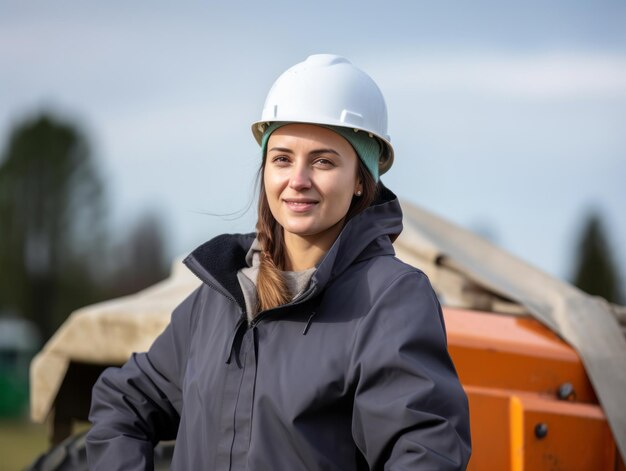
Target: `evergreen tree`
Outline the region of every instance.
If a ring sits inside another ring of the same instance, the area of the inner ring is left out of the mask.
[[[103,216],[102,184],[85,137],[76,127],[47,114],[41,114],[26,120],[16,126],[10,134],[7,147],[0,157],[0,309],[16,313],[32,320],[40,327],[44,338],[48,338],[71,311],[97,298],[94,268],[98,259]]]
[[[620,278],[604,228],[598,213],[594,212],[589,215],[580,237],[577,253],[577,260],[573,280],[573,284],[590,294],[600,296],[614,303],[623,303],[624,299],[621,292]]]

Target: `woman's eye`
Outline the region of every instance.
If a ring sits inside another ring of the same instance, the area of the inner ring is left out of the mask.
[[[285,164],[289,162],[289,159],[285,156],[279,155],[272,158],[272,162],[278,164]]]
[[[315,161],[315,164],[322,167],[330,167],[334,166],[334,163],[329,159],[324,158],[320,158]]]

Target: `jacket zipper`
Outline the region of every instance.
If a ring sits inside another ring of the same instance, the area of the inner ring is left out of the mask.
[[[256,327],[257,325],[271,313],[277,310],[284,309],[288,307],[301,305],[313,297],[315,290],[315,285],[309,289],[307,294],[302,298],[296,302],[292,302],[285,305],[276,307],[268,310],[263,311],[257,314],[257,316],[250,322],[249,327],[252,328]],[[309,325],[313,316],[311,316],[308,321]]]
[[[313,319],[316,314],[316,311],[313,311],[309,317],[309,318],[303,330],[302,335],[306,335],[311,325]]]
[[[229,364],[231,362],[234,343],[238,332],[243,322],[247,320],[247,315],[245,311],[239,304],[230,294],[214,284],[201,275],[197,266],[198,263],[195,258],[191,258],[184,262],[192,273],[202,282],[235,304],[239,308],[240,314],[228,344],[226,354],[226,363]],[[288,307],[300,305],[312,298],[315,292],[315,284],[308,291],[299,301],[260,312],[252,321],[248,323],[248,328],[253,329],[272,312]],[[314,317],[316,313],[312,312],[303,331],[303,336],[307,333]]]
[[[247,315],[244,308],[226,291],[222,289],[201,275],[197,266],[198,262],[193,258],[188,258],[184,263],[198,279],[216,292],[232,302],[239,308],[240,315],[232,332],[228,342],[225,354],[226,359],[225,363],[230,365],[232,358],[232,353],[237,334],[242,325],[247,319]]]

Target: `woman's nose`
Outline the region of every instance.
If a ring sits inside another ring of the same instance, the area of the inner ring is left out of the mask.
[[[301,191],[299,190],[307,189],[311,187],[311,179],[309,168],[305,165],[295,165],[291,174],[289,183],[289,187],[295,190]]]

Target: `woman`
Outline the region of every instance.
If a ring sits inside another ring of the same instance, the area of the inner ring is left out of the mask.
[[[177,439],[172,469],[249,470],[464,469],[471,453],[467,401],[448,354],[440,306],[425,274],[395,259],[391,243],[401,231],[402,214],[396,197],[379,182],[379,175],[392,166],[393,150],[386,135],[386,107],[381,93],[370,77],[339,56],[315,55],[288,70],[276,82],[268,95],[261,121],[252,126],[263,153],[257,229],[256,234],[220,236],[197,248],[184,262],[204,283],[175,310],[170,324],[147,353],[135,354],[124,367],[105,371],[94,388],[91,415],[93,426],[86,439],[91,469],[151,469],[153,446],[160,440]]]

